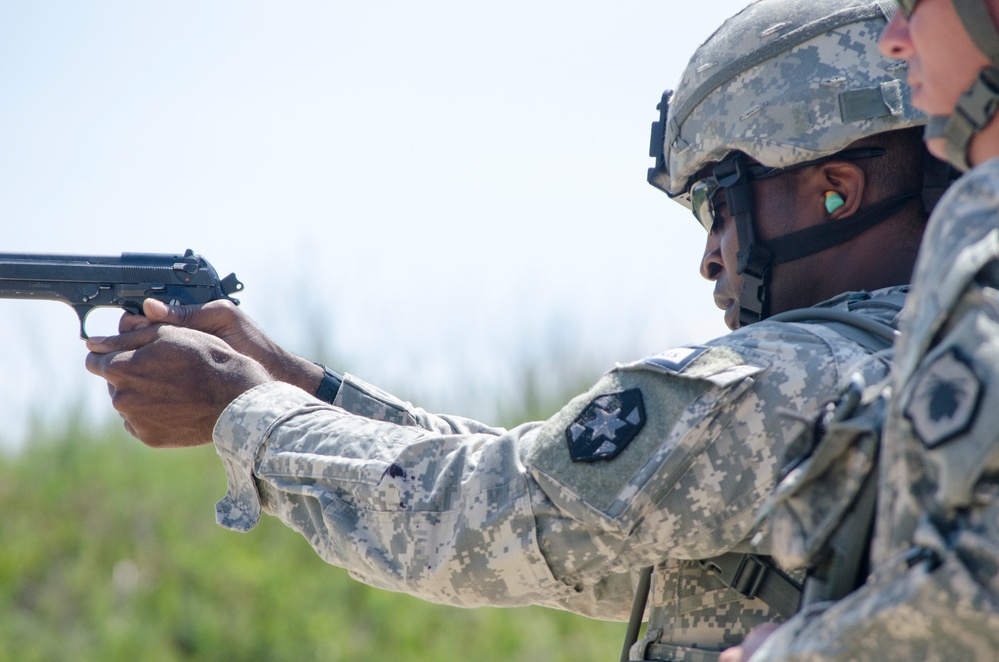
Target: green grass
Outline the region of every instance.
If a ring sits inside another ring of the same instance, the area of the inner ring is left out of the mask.
[[[118,428],[71,421],[56,429],[39,433],[20,454],[0,458],[0,661],[105,660],[253,660],[534,661],[604,661],[617,659],[625,625],[595,621],[557,611],[539,608],[465,610],[429,604],[407,596],[373,589],[351,580],[343,570],[324,564],[301,537],[268,516],[248,535],[226,531],[214,523],[214,503],[225,491],[224,473],[213,448],[157,451],[146,448]]]

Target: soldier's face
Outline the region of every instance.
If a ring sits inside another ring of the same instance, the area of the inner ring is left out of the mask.
[[[922,0],[908,18],[903,11],[896,11],[881,37],[880,48],[885,57],[905,60],[908,65],[907,80],[911,88],[913,105],[929,115],[950,115],[964,91],[971,85],[980,70],[989,64],[988,58],[980,52],[966,32],[951,0]],[[940,158],[947,158],[943,139],[933,139],[927,145],[930,151]],[[995,17],[997,1],[992,0],[987,4]]]
[[[714,201],[714,223],[709,231],[700,267],[701,277],[714,282],[714,302],[723,311],[726,326],[733,330],[739,327],[740,299],[742,292],[742,277],[737,272],[739,243],[736,222],[728,210],[725,192],[722,188]],[[782,184],[781,179],[793,174],[789,173],[772,178],[753,182],[754,210],[754,227],[758,240],[768,240],[821,221],[821,215],[807,213],[808,207],[802,204],[794,190]],[[794,282],[802,275],[787,264],[773,269],[769,295],[772,313],[788,309],[797,289]]]
[[[724,189],[720,189],[715,198],[714,211],[714,223],[709,231],[699,273],[706,279],[714,282],[714,300],[716,305],[724,311],[724,320],[727,327],[733,330],[739,326],[739,300],[742,284],[742,277],[736,274],[737,256],[739,246],[735,221],[728,212]]]

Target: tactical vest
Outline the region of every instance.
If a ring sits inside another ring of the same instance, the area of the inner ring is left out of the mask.
[[[781,540],[779,558],[739,550],[701,561],[670,560],[642,570],[620,662],[644,660],[663,662],[715,662],[722,651],[693,642],[671,640],[671,633],[690,609],[717,607],[715,620],[738,625],[739,618],[782,622],[812,602],[840,598],[864,582],[875,508],[877,451],[887,396],[886,381],[868,386],[858,371],[842,386],[837,398],[807,419],[799,436],[789,445],[775,491],[758,515],[757,524],[767,521],[772,538]],[[773,321],[822,324],[871,351],[871,360],[887,360],[895,338],[897,318],[906,296],[901,292],[877,298],[876,305],[885,307],[882,320],[846,310],[818,307],[789,311],[769,318]],[[651,606],[644,638],[637,640],[649,601]],[[666,585],[679,587],[679,595],[661,595]],[[676,614],[662,605],[680,604]],[[697,580],[684,582],[684,573]]]

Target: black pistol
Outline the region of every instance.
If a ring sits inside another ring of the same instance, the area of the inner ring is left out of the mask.
[[[169,304],[201,304],[224,298],[238,305],[239,301],[229,295],[243,290],[243,285],[233,273],[221,280],[210,263],[189,249],[183,254],[125,253],[118,257],[0,253],[0,298],[53,300],[68,303],[76,312],[80,321],[80,338],[87,338],[86,318],[93,309],[100,307],[118,307],[134,314],[142,314],[142,301],[147,298],[154,298]]]

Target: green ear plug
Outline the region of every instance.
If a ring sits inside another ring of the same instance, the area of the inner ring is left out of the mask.
[[[833,213],[845,204],[845,202],[841,195],[833,191],[828,191],[825,195],[825,207],[829,215]]]

